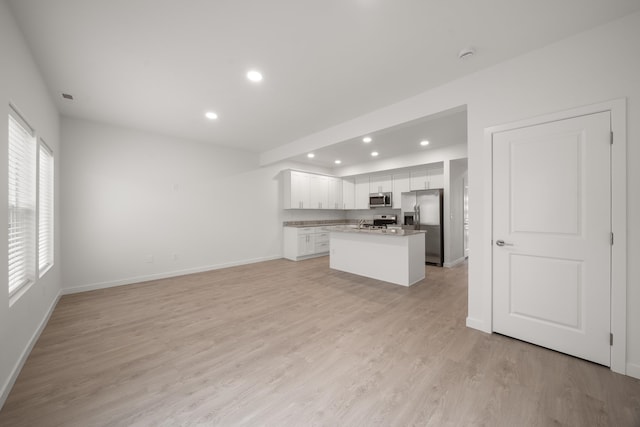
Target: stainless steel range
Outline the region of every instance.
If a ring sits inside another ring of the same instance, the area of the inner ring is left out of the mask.
[[[373,220],[373,226],[370,227],[373,228],[387,228],[388,225],[396,225],[397,223],[397,216],[395,215],[374,215]]]

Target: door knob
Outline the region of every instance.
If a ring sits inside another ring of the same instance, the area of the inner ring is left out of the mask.
[[[502,240],[497,240],[496,243],[496,245],[501,247],[504,246],[513,246],[513,244],[511,243],[506,243]]]

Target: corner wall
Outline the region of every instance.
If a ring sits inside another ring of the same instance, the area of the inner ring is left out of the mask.
[[[257,154],[168,137],[79,119],[62,118],[62,131],[64,154],[62,169],[64,241],[62,250],[65,263],[63,273],[65,293],[94,289],[272,259],[282,257],[282,221],[291,219],[294,215],[285,215],[282,210],[280,170],[297,165],[280,164],[259,168]]]
[[[445,248],[445,266],[450,267],[456,265],[464,260],[464,237],[463,232],[464,226],[463,197],[464,195],[463,180],[467,172],[467,159],[457,159],[449,161],[450,169],[450,174],[449,197],[445,202],[449,207],[448,219],[449,223],[447,241],[449,244]]]
[[[0,139],[4,148],[0,153],[0,198],[3,202],[4,209],[0,209],[0,223],[7,225],[8,177],[7,160],[9,103],[13,104],[36,130],[38,136],[44,139],[54,154],[55,176],[54,200],[55,206],[55,234],[54,265],[44,276],[31,286],[10,306],[7,282],[7,270],[8,242],[7,227],[3,228],[0,252],[0,276],[4,278],[0,294],[0,406],[1,408],[32,346],[37,339],[59,297],[61,285],[60,228],[59,214],[60,190],[59,180],[60,170],[59,119],[58,114],[42,78],[10,10],[5,1],[0,1],[0,55],[2,62],[0,69]]]

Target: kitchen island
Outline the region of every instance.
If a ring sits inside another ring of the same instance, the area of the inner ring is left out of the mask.
[[[410,286],[425,278],[425,235],[423,231],[394,229],[368,230],[350,226],[327,227],[330,232],[330,268],[384,281],[404,286]]]

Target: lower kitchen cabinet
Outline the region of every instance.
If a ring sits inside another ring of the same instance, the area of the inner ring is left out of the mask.
[[[322,227],[284,227],[284,258],[295,261],[312,257],[328,255],[329,251],[329,232]]]

